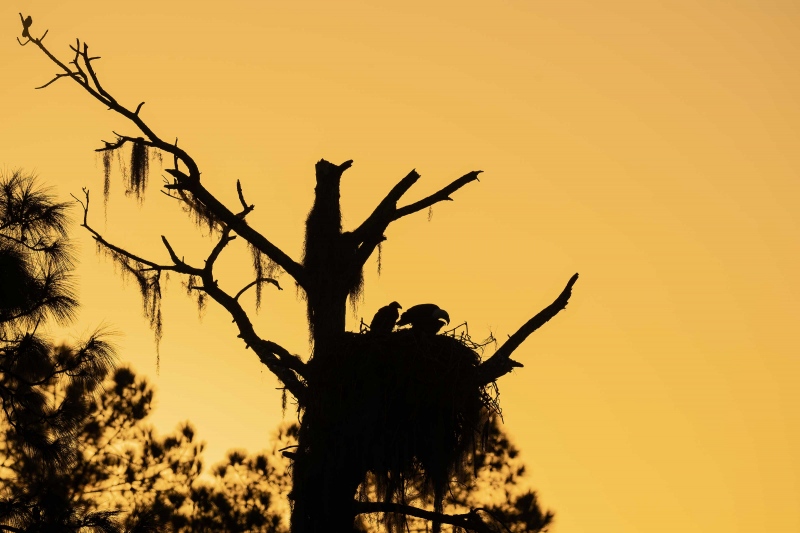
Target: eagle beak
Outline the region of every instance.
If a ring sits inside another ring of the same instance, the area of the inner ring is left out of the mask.
[[[433,313],[433,318],[440,319],[444,320],[446,324],[449,324],[450,320],[450,318],[447,312],[441,309],[438,310]]]

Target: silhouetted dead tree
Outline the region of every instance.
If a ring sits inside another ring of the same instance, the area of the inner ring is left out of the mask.
[[[294,532],[352,531],[355,516],[366,513],[416,516],[431,520],[436,531],[442,523],[473,531],[494,531],[478,510],[454,517],[440,512],[443,494],[451,480],[465,474],[464,464],[486,415],[485,387],[520,365],[510,356],[525,339],[567,305],[577,273],[554,302],[521,327],[483,364],[477,354],[455,339],[440,335],[422,337],[407,329],[379,337],[345,332],[346,301],[362,291],[364,264],[383,240],[389,224],[447,200],[465,185],[477,180],[481,171],[472,171],[419,201],[401,205],[402,198],[421,176],[413,170],[396,184],[357,228],[343,232],[339,197],[341,178],[353,161],[335,164],[321,159],[316,165],[315,199],[307,220],[303,261],[293,259],[246,221],[255,206],[246,201],[241,184],[237,181],[238,207],[228,207],[207,189],[195,160],[182,148],[155,132],[141,116],[144,101],[132,108],[120,102],[100,83],[87,43],[76,40],[71,61],[61,61],[42,43],[46,33],[36,38],[30,32],[31,20],[20,15],[23,25],[23,46],[32,43],[60,69],[42,88],[68,77],[107,108],[126,118],[137,132],[130,135],[115,133],[115,139],[97,149],[103,156],[107,195],[111,154],[130,145],[132,157],[126,176],[126,190],[141,201],[146,187],[149,151],[154,150],[173,164],[164,170],[173,177],[161,191],[183,203],[198,223],[207,226],[218,239],[202,266],[188,264],[163,235],[162,240],[171,260],[167,264],[150,260],[110,242],[89,224],[89,190],[78,200],[84,208],[83,227],[91,233],[100,249],[138,281],[151,327],[160,335],[161,272],[175,272],[188,276],[188,291],[217,302],[230,313],[244,342],[295,398],[302,417],[298,447],[291,455],[294,463],[292,528]],[[268,273],[278,267],[292,277],[305,296],[314,354],[306,361],[259,335],[238,299],[248,288],[270,284],[282,288]],[[225,290],[215,276],[215,263],[230,242],[240,237],[253,252],[255,277],[236,292]],[[423,475],[433,495],[433,511],[411,506],[405,500],[405,478]],[[354,497],[367,474],[376,476],[384,489],[383,501],[354,501]],[[437,376],[437,380],[422,385],[419,376]],[[403,523],[386,523],[390,529]],[[415,417],[423,412],[424,424]]]

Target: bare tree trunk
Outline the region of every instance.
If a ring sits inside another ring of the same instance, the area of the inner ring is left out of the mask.
[[[342,173],[351,166],[352,160],[338,166],[321,159],[316,165],[315,199],[306,222],[306,235],[303,266],[307,274],[305,288],[309,323],[314,347],[311,367],[319,370],[308,375],[310,396],[305,403],[297,450],[293,465],[292,514],[292,533],[338,532],[352,533],[355,515],[354,498],[364,475],[354,472],[352,452],[345,445],[339,420],[342,413],[337,413],[336,384],[326,382],[324,367],[337,364],[340,342],[345,330],[346,307],[348,294],[360,288],[360,268],[354,260],[354,254],[347,237],[341,233],[340,184]]]
[[[328,342],[334,342],[345,330],[346,299],[354,283],[358,285],[359,279],[353,280],[353,269],[352,252],[348,251],[346,240],[342,233],[340,201],[340,182],[342,174],[353,162],[349,161],[337,166],[323,159],[316,164],[316,176],[315,199],[306,222],[306,233],[303,266],[307,274],[305,288],[308,310],[308,318],[314,344],[314,357],[320,356]]]
[[[336,411],[336,406],[329,403],[329,394],[315,395],[304,414],[299,435],[297,455],[294,460],[291,498],[293,502],[291,520],[292,533],[317,533],[321,532],[352,533],[356,513],[354,503],[358,488],[365,475],[353,467],[359,461],[353,456],[353,451],[345,446],[341,429],[336,423],[337,417],[330,416],[330,411]]]

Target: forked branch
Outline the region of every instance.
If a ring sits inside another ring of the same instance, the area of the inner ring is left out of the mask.
[[[179,189],[191,195],[196,203],[202,205],[217,221],[229,227],[276,263],[302,286],[306,287],[306,276],[303,267],[224,205],[200,183],[200,170],[192,157],[175,143],[166,142],[139,116],[143,103],[139,103],[133,110],[121,104],[102,86],[92,62],[100,58],[90,55],[88,45],[77,40],[75,45],[69,46],[75,55],[72,61],[65,63],[52,54],[42,41],[47,32],[40,37],[35,37],[30,33],[31,17],[24,18],[20,13],[23,29],[22,35],[25,41],[19,41],[22,46],[32,43],[44,53],[60,70],[51,80],[39,88],[45,88],[61,78],[71,78],[93,97],[111,110],[126,118],[136,126],[143,136],[127,136],[117,134],[116,142],[106,143],[104,147],[97,149],[99,152],[117,149],[129,142],[142,144],[173,155],[174,168],[165,170],[175,178],[175,182],[166,188]],[[184,165],[188,172],[183,172],[178,169],[178,163]]]
[[[363,266],[375,249],[385,238],[384,233],[390,223],[399,219],[430,207],[437,203],[444,201],[452,201],[451,194],[473,181],[478,181],[478,175],[483,171],[472,171],[457,179],[438,191],[414,203],[398,208],[397,204],[402,197],[417,181],[421,176],[414,169],[396,184],[362,224],[350,234],[357,247],[356,257],[359,266]]]
[[[360,241],[364,240],[368,234],[377,232],[382,233],[388,224],[396,210],[397,203],[400,199],[421,176],[413,169],[411,172],[398,182],[378,205],[369,216],[357,229],[352,232],[354,238]],[[378,231],[380,227],[384,228]]]
[[[88,224],[88,216],[90,197],[89,190],[83,187],[84,201],[73,195],[71,195],[81,206],[83,210],[83,219],[80,226],[86,229],[97,243],[108,250],[133,261],[138,264],[145,265],[149,270],[168,271],[173,271],[189,275],[200,275],[201,270],[192,267],[174,257],[174,265],[169,265],[161,264],[154,262],[132,253],[107,241],[103,236]],[[170,250],[168,243],[165,243]]]
[[[306,386],[302,381],[305,377],[305,365],[301,360],[276,343],[262,339],[256,332],[246,312],[237,301],[242,291],[234,297],[222,289],[214,278],[214,265],[227,244],[237,237],[230,234],[230,228],[225,226],[219,240],[207,257],[203,268],[193,267],[180,258],[164,235],[162,241],[172,261],[171,265],[157,263],[139,256],[111,243],[88,224],[88,215],[90,195],[88,190],[84,188],[85,200],[74,197],[83,208],[83,221],[81,226],[87,229],[99,245],[119,256],[141,266],[141,270],[162,271],[172,271],[198,278],[202,281],[202,286],[191,286],[192,289],[202,291],[225,308],[231,315],[239,330],[239,337],[243,339],[247,347],[252,348],[263,364],[280,379],[286,388],[302,404],[306,396]],[[271,281],[280,288],[274,280],[259,280],[263,282]]]
[[[441,201],[453,201],[449,196],[472,181],[479,181],[478,175],[483,172],[479,170],[470,172],[454,181],[447,186],[433,194],[423,199],[406,206],[396,209],[393,216],[392,221],[425,209]]]

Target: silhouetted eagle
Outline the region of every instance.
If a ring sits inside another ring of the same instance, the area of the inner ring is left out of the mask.
[[[379,309],[374,316],[370,324],[370,333],[390,333],[393,329],[400,315],[399,310],[402,306],[396,301]]]
[[[420,304],[411,307],[403,313],[397,325],[400,326],[410,324],[412,330],[430,334],[436,334],[445,324],[449,324],[450,319],[448,313],[434,304]]]

